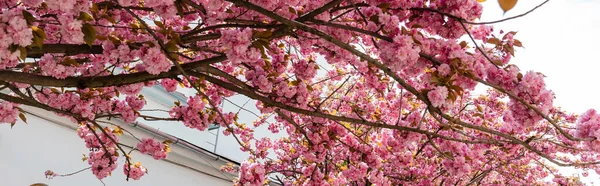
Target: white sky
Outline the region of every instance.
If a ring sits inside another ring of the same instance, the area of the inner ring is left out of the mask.
[[[599,52],[600,35],[600,1],[586,0],[552,0],[527,16],[495,25],[495,31],[502,29],[506,31],[519,31],[515,38],[523,42],[525,49],[518,49],[512,62],[524,70],[533,70],[542,73],[547,76],[546,81],[548,87],[556,93],[555,105],[574,113],[581,113],[591,108],[600,109],[600,99],[597,95],[599,89],[596,82],[600,60],[595,52]],[[544,0],[522,0],[518,2],[515,8],[504,15],[496,0],[489,0],[483,3],[484,11],[481,21],[490,21],[521,14],[542,3]],[[593,171],[589,171],[590,176],[586,178],[582,177],[582,181],[586,182],[590,185],[598,184],[600,179]],[[561,172],[569,174],[576,172],[570,168],[560,168]]]
[[[590,108],[600,108],[600,100],[596,97],[598,89],[594,82],[600,60],[595,54],[599,50],[600,36],[600,1],[584,0],[552,0],[527,16],[506,22],[494,25],[496,31],[500,29],[507,31],[518,31],[515,37],[524,43],[525,48],[518,49],[512,62],[517,65],[523,70],[535,70],[546,75],[547,86],[555,92],[556,96],[555,105],[560,106],[571,112],[581,113]],[[490,21],[520,14],[540,4],[544,0],[522,0],[517,3],[516,7],[504,16],[496,0],[489,0],[481,4],[485,5],[482,21]]]

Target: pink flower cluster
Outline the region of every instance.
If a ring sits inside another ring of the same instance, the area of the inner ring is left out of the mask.
[[[14,123],[18,120],[15,119],[17,118],[19,114],[19,110],[17,109],[18,105],[10,102],[4,101],[0,101],[0,124],[5,123]]]
[[[170,18],[174,16],[176,16],[177,11],[174,5],[174,1],[170,0],[145,0],[144,3],[145,6],[153,8],[156,12],[156,14],[164,18]]]
[[[529,103],[537,107],[543,114],[548,114],[553,105],[554,93],[551,91],[545,88],[545,84],[543,80],[543,75],[529,70],[523,77],[522,80],[513,91],[517,96],[525,100]],[[508,110],[503,119],[506,122],[511,123],[515,126],[521,125],[525,127],[529,127],[543,119],[541,116],[512,98],[508,105]],[[514,130],[519,130],[523,127],[515,127]]]
[[[123,169],[125,175],[134,180],[138,180],[147,173],[147,169],[141,165],[142,164],[138,162],[133,165],[130,165],[126,163],[124,164]]]
[[[221,41],[223,46],[226,50],[225,52],[227,56],[229,61],[231,61],[234,65],[249,61],[255,61],[260,58],[260,54],[257,49],[250,47],[252,40],[252,29],[247,28],[245,29],[231,29],[221,30]]]
[[[170,111],[171,117],[176,118],[182,118],[184,124],[188,127],[197,129],[202,131],[206,129],[213,122],[216,117],[210,118],[208,114],[203,111],[207,103],[203,101],[201,97],[197,95],[188,99],[188,106],[183,106],[173,107]]]
[[[317,73],[317,67],[318,69],[316,62],[313,61],[301,60],[296,63],[293,64],[294,71],[297,77],[298,77],[303,80],[310,80],[315,77],[315,76]]]
[[[42,4],[43,0],[21,0],[21,2],[28,6],[35,7],[36,7]]]
[[[179,83],[177,80],[173,79],[162,79],[160,82],[161,86],[165,88],[165,90],[169,92],[173,92],[177,90],[177,85],[178,87]]]
[[[70,66],[66,66],[58,63],[62,61],[59,60],[58,59],[50,54],[45,54],[41,59],[39,62],[40,67],[42,71],[42,74],[51,76],[59,79],[63,79],[70,76],[74,75],[77,71],[77,67]]]
[[[32,42],[33,35],[32,33],[32,29],[28,26],[26,21],[20,12],[20,10],[9,10],[0,15],[0,22],[9,23],[0,25],[0,40],[2,44],[0,47],[5,48],[3,45],[15,44],[24,47],[30,45]]]
[[[60,15],[59,17],[59,21],[61,24],[61,31],[62,39],[67,43],[76,44],[80,44],[84,43],[84,34],[82,31],[82,25],[83,25],[82,21],[73,19],[71,15]],[[61,7],[65,5],[60,5]]]
[[[15,45],[25,47],[31,44],[33,36],[32,30],[28,25],[21,12],[21,9],[17,9],[5,10],[3,9],[0,15],[0,23],[0,70],[16,66],[20,55],[20,50],[11,51],[9,48],[11,45]]]
[[[139,94],[144,86],[144,83],[134,83],[136,84],[131,84],[117,87],[117,90],[121,93],[128,95],[135,95]]]
[[[442,160],[442,164],[444,167],[450,174],[458,176],[462,176],[467,174],[471,172],[471,164],[466,161],[465,157],[461,156],[455,156],[453,160],[447,159]]]
[[[471,31],[472,36],[476,39],[480,40],[487,41],[487,39],[493,31],[493,26],[485,25],[478,25],[480,26],[475,26]]]
[[[103,150],[105,149],[102,148],[94,150],[92,150],[89,154],[88,164],[91,166],[92,173],[99,179],[102,179],[110,175],[112,171],[114,171],[117,167],[117,161],[118,157],[116,156],[115,155],[116,151],[114,147],[110,148],[108,148],[108,153]]]
[[[262,91],[269,92],[272,90],[272,82],[267,78],[268,74],[261,68],[259,68],[255,70],[250,70],[246,71],[245,78],[251,82],[253,86],[258,88]]]
[[[103,129],[99,129],[89,130],[87,124],[81,124],[77,131],[79,137],[85,141],[87,148],[90,148],[89,158],[87,159],[88,163],[91,167],[92,172],[98,179],[102,179],[110,175],[112,171],[117,168],[117,162],[118,156],[116,152],[116,146],[115,142],[118,142],[118,137],[111,131],[113,130],[107,128]],[[103,132],[98,132],[95,130],[105,130],[108,136]]]
[[[89,100],[82,99],[80,95],[74,92],[68,92],[62,93],[55,90],[57,89],[43,88],[42,92],[38,92],[35,96],[39,102],[47,105],[51,107],[63,110],[68,110],[73,113],[78,114],[89,119],[95,119],[95,114],[92,109],[92,105],[93,101]]]
[[[588,142],[584,142],[592,150],[600,152],[600,114],[598,114],[596,110],[590,109],[581,115],[577,121],[576,128],[574,136],[580,138],[595,138],[595,140]]]
[[[265,176],[266,171],[262,164],[245,161],[241,163],[240,170],[239,185],[246,186],[259,186],[263,185],[265,180],[266,180],[266,174]]]
[[[118,0],[118,3],[123,6],[132,6],[137,5],[139,4],[139,0]],[[151,0],[150,2],[152,2]],[[151,4],[150,6],[152,6]]]
[[[78,136],[85,141],[86,147],[92,149],[98,149],[103,148],[102,145],[106,146],[107,147],[114,147],[116,144],[113,142],[118,142],[119,138],[114,134],[113,135],[112,130],[111,130],[107,128],[105,129],[101,129],[89,130],[88,126],[87,125],[89,124],[81,124],[78,129],[77,132]],[[105,130],[108,135],[109,133],[108,137],[104,132],[99,132],[95,130]]]
[[[168,150],[168,146],[165,144],[153,139],[147,138],[143,138],[142,141],[137,144],[136,147],[141,153],[151,155],[154,159],[158,160],[167,158]]]
[[[415,64],[419,58],[420,49],[414,42],[411,36],[399,34],[393,38],[393,42],[381,41],[380,44],[380,53],[379,55],[381,59],[388,67],[394,71],[398,72],[402,70]]]
[[[448,91],[447,87],[443,86],[437,86],[432,90],[427,93],[428,98],[433,106],[436,107],[440,107],[447,103]]]
[[[154,75],[159,74],[162,72],[165,72],[169,70],[172,64],[172,62],[164,55],[159,47],[153,47],[148,49],[147,49],[146,53],[142,58],[144,69],[149,73]]]
[[[76,0],[45,0],[45,2],[49,9],[54,10],[65,12],[70,12],[75,8]]]

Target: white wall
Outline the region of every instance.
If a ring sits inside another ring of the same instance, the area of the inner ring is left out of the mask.
[[[60,177],[50,180],[45,179],[44,174],[45,170],[52,170],[59,174],[67,174],[90,166],[81,160],[83,154],[89,153],[83,142],[72,129],[32,115],[27,115],[28,124],[20,122],[16,124],[14,128],[10,130],[10,125],[0,125],[0,185],[13,186],[24,186],[39,182],[45,183],[51,186],[59,186],[102,185],[89,170],[69,177]],[[231,185],[231,179],[224,179],[224,174],[219,175],[215,169],[220,166],[213,162],[211,166],[201,165],[210,162],[200,155],[193,156],[182,147],[174,147],[168,159],[192,167],[194,170],[164,161],[153,160],[150,156],[133,153],[134,161],[140,161],[149,170],[149,174],[144,176],[141,180],[126,182],[122,166],[125,160],[120,157],[119,166],[114,172],[112,176],[103,180],[107,186],[118,186],[122,185],[133,186],[149,186],[178,185],[182,186],[193,185]],[[121,141],[128,145],[135,144],[132,138],[122,137]],[[48,116],[52,119],[58,117],[42,111],[42,117]],[[210,174],[216,175],[216,177],[210,176]],[[200,172],[208,172],[208,174]]]

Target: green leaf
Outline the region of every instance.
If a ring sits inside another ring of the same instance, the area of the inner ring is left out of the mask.
[[[44,39],[46,38],[46,35],[43,29],[40,28],[35,26],[30,26],[31,30],[32,28],[33,36],[34,36],[32,40],[32,45],[30,46],[36,46],[40,48],[44,47],[43,46]]]
[[[389,3],[384,3],[380,4],[376,7],[379,7],[383,12],[387,12],[391,4]]]
[[[375,23],[377,25],[381,24],[380,23],[379,20],[379,16],[378,15],[374,15],[370,17],[369,16],[369,21],[371,21]]]
[[[460,43],[458,44],[462,47],[460,48],[464,48],[469,44],[465,41],[463,41]]]
[[[84,39],[85,43],[91,46],[93,45],[94,41],[96,38],[96,32],[94,26],[88,23],[84,23],[82,27],[82,31],[84,34]]]
[[[27,49],[24,47],[20,47],[18,48],[20,52],[20,59],[24,61],[25,61],[25,60],[27,56]]]
[[[86,21],[92,21],[94,20],[92,16],[89,14],[85,12],[80,12],[80,13],[77,19],[79,20]]]
[[[298,14],[296,10],[294,8],[290,7],[288,7],[288,11],[293,14],[297,15]]]
[[[273,35],[272,34],[273,32],[269,30],[265,30],[267,31],[253,31],[253,37],[256,38],[268,38]]]
[[[501,42],[498,38],[491,38],[487,40],[487,43],[498,45],[502,43]]]
[[[113,44],[118,45],[122,44],[121,43],[121,40],[118,38],[112,35],[110,35],[106,38],[109,39]]]
[[[520,40],[514,39],[514,41],[513,45],[519,47],[523,47],[523,46]]]
[[[172,40],[173,40],[177,43],[181,43],[181,39],[179,35],[180,34],[178,34],[175,32],[171,32],[170,37],[171,35]]]
[[[26,22],[28,25],[32,25],[32,22],[36,20],[36,19],[32,14],[25,10],[22,10],[23,17],[25,18]]]
[[[178,48],[175,40],[171,40],[165,44],[166,50],[169,52],[177,52],[178,50]]]
[[[164,29],[165,28],[164,24],[160,21],[155,20],[154,22],[156,26],[157,25],[159,28],[163,28]]]
[[[22,112],[21,114],[20,112],[19,117],[23,122],[27,123],[27,120],[24,114]]]
[[[497,65],[500,66],[504,65],[502,64],[504,63],[500,60],[493,60],[492,62]]]
[[[507,44],[508,45],[504,45],[505,50],[506,50],[512,55],[510,56],[515,56],[514,52],[514,48],[511,46]]]
[[[69,57],[65,57],[62,64],[66,66],[75,66],[75,67],[79,66],[79,64],[76,60]]]

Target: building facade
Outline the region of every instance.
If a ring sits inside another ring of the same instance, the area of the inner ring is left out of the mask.
[[[139,180],[126,181],[126,177],[123,171],[124,158],[120,158],[118,167],[112,175],[100,181],[88,170],[65,177],[56,177],[52,179],[45,179],[44,172],[50,169],[58,174],[69,174],[88,167],[87,161],[82,161],[83,155],[89,152],[84,143],[76,134],[77,125],[68,119],[44,110],[25,106],[21,106],[26,112],[27,124],[20,121],[11,129],[9,125],[0,125],[0,177],[1,185],[13,186],[28,185],[35,183],[44,183],[51,186],[109,185],[155,186],[174,185],[182,186],[193,185],[232,185],[232,181],[236,175],[220,172],[220,167],[227,164],[238,164],[248,155],[239,149],[239,145],[229,136],[224,136],[217,125],[206,131],[199,131],[185,127],[182,123],[171,121],[144,121],[140,119],[137,123],[127,124],[115,119],[109,120],[128,131],[120,137],[119,142],[126,145],[135,145],[140,138],[153,138],[161,141],[169,139],[175,143],[170,146],[172,151],[165,160],[155,160],[150,156],[141,154],[136,151],[132,153],[133,160],[141,162],[148,169],[148,173]],[[147,101],[146,109],[169,110],[174,101],[178,101],[185,104],[186,97],[179,93],[168,93],[161,86],[145,87],[142,93]],[[154,117],[168,117],[168,112],[151,112]]]

